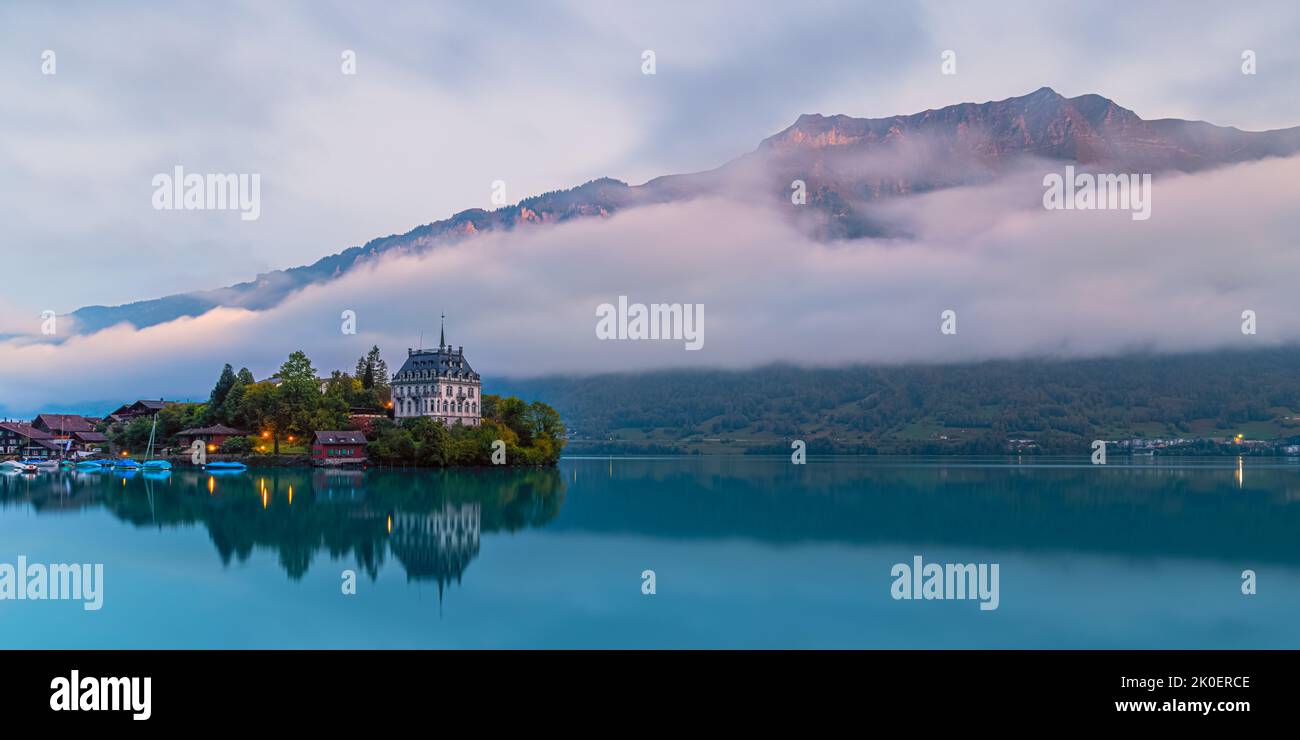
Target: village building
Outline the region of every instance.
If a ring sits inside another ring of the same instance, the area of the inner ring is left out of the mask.
[[[108,440],[105,434],[101,432],[90,430],[92,431],[80,431],[72,433],[71,438],[74,446],[84,451],[90,451],[102,448],[108,444]]]
[[[332,466],[354,464],[363,464],[367,462],[366,449],[366,439],[363,433],[356,431],[316,431],[311,456],[314,465],[325,466]]]
[[[212,426],[186,429],[176,433],[175,438],[181,446],[190,447],[195,440],[204,442],[208,447],[209,451],[217,451],[228,438],[239,437],[249,436],[249,432],[218,424]]]
[[[478,426],[481,422],[481,379],[466,360],[462,346],[456,349],[445,343],[445,324],[440,333],[440,343],[437,349],[408,349],[408,358],[393,378],[391,386],[395,418],[430,417],[446,425]]]
[[[353,407],[349,409],[348,418],[349,425],[369,436],[372,432],[373,425],[376,421],[389,418],[389,414],[387,410],[383,409],[373,409],[367,408]]]
[[[48,433],[23,422],[0,422],[0,455],[37,458],[62,457],[66,448],[66,442],[61,442]]]
[[[107,418],[112,422],[124,422],[142,416],[152,416],[167,406],[174,405],[176,402],[159,399],[157,400],[139,400],[131,404],[124,405],[109,414]]]
[[[60,439],[69,439],[75,432],[94,432],[93,425],[82,416],[73,414],[39,414],[33,421],[31,426]]]

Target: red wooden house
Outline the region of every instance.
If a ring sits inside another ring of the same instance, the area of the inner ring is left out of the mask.
[[[333,466],[363,464],[367,463],[366,448],[366,439],[363,433],[358,431],[316,431],[311,456],[314,465],[323,466]]]

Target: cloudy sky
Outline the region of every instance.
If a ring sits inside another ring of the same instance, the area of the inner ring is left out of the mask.
[[[511,201],[605,175],[637,184],[660,174],[708,169],[746,152],[804,112],[880,116],[1024,94],[1048,84],[1066,96],[1098,92],[1148,118],[1179,117],[1255,130],[1300,125],[1300,7],[1293,3],[1222,3],[712,2],[386,3],[381,14],[367,3],[7,3],[0,7],[0,238],[5,278],[0,293],[0,331],[33,332],[43,310],[67,311],[237,283],[488,203],[493,181],[503,180]],[[37,376],[0,369],[0,403],[17,409],[73,392],[48,369],[120,357],[166,356],[166,373],[124,367],[115,394],[193,393],[181,375],[193,365],[205,393],[211,363],[270,364],[287,352],[271,331],[299,339],[327,366],[361,353],[317,337],[301,312],[315,310],[335,324],[341,307],[361,312],[360,346],[378,340],[396,363],[444,304],[462,307],[459,327],[482,372],[524,374],[592,367],[641,366],[656,349],[584,350],[593,300],[656,284],[664,300],[709,299],[709,349],[689,361],[732,366],[771,358],[754,347],[764,338],[807,337],[819,361],[901,359],[861,341],[837,320],[853,296],[834,287],[845,277],[895,276],[879,289],[915,298],[923,320],[958,298],[909,289],[908,275],[924,275],[928,292],[963,259],[973,263],[950,274],[953,284],[999,285],[993,259],[1040,259],[1038,252],[1012,253],[1044,215],[1016,211],[954,239],[931,224],[926,241],[904,255],[894,245],[868,244],[851,253],[809,243],[733,203],[642,214],[525,239],[502,239],[410,264],[384,264],[340,287],[310,292],[265,317],[232,311],[123,336],[89,338],[57,348],[9,342],[0,351],[19,354]],[[159,212],[151,207],[152,177],[178,164],[196,172],[254,172],[262,175],[261,218],[248,222],[229,212]],[[1191,219],[1207,185],[1260,195],[1239,204],[1270,226],[1295,228],[1284,207],[1294,164],[1268,163],[1236,169],[1236,180],[1199,180],[1170,195],[1165,213],[1185,206]],[[1162,333],[1149,326],[1103,348],[1082,335],[1045,328],[1021,339],[985,337],[960,356],[1043,350],[1083,351],[1160,345]],[[1275,268],[1219,269],[1219,293],[1256,288],[1268,303]],[[810,256],[776,271],[733,270],[742,249],[778,262],[795,241]],[[688,241],[721,215],[734,229],[677,253],[663,240]],[[1290,260],[1287,244],[1255,222],[1260,258]],[[1084,244],[1109,237],[1103,214],[1072,235]],[[899,218],[951,212],[955,204],[923,199]],[[1197,234],[1166,220],[1151,229],[1215,249]],[[482,263],[491,250],[532,270],[508,272]],[[909,345],[907,357],[943,359],[953,349]],[[769,284],[768,302],[743,302],[738,289]],[[1236,301],[1201,298],[1200,310],[1237,313]],[[939,75],[941,53],[957,53],[958,75]],[[1258,75],[1239,73],[1244,49],[1257,53]],[[983,310],[1013,314],[1028,306],[988,300]],[[342,51],[355,50],[357,74],[340,74]],[[656,52],[657,75],[640,73],[645,49]],[[45,50],[55,51],[56,74],[41,74]],[[643,258],[642,282],[619,282]],[[1185,287],[1214,274],[1179,275]],[[606,265],[612,243],[626,261]],[[1115,275],[1074,287],[1099,289]],[[1042,269],[1084,269],[1068,261]],[[1036,236],[1060,242],[1059,230]]]

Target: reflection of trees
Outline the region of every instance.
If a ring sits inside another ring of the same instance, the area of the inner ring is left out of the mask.
[[[290,579],[302,579],[317,554],[324,550],[333,559],[351,558],[374,580],[390,546],[410,579],[436,579],[440,587],[459,577],[478,552],[480,533],[543,526],[557,516],[563,497],[563,481],[556,469],[514,469],[483,471],[401,471],[369,472],[283,469],[258,473],[212,476],[196,471],[180,471],[162,479],[130,478],[125,481],[108,474],[83,475],[59,473],[26,480],[0,479],[0,506],[25,503],[40,511],[95,505],[103,506],[117,517],[138,527],[205,526],[223,564],[247,560],[255,548],[273,549]]]

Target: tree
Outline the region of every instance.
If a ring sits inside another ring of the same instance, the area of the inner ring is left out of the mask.
[[[242,415],[242,405],[246,390],[252,383],[245,383],[241,375],[236,377],[235,382],[229,390],[219,410],[212,414],[215,420],[221,423],[236,427],[247,428],[253,424]]]
[[[355,376],[361,383],[363,388],[367,390],[374,388],[386,388],[389,384],[389,378],[387,366],[380,354],[379,348],[376,344],[367,354],[359,359],[356,366]]]
[[[251,453],[255,446],[255,440],[249,437],[230,437],[224,441],[219,451],[224,454],[235,454],[246,455]]]
[[[174,445],[176,432],[199,425],[206,416],[206,404],[174,404],[165,407],[152,416],[141,416],[121,425],[112,425],[108,435],[111,442],[119,448],[132,452],[142,452],[146,451],[151,432],[154,436],[154,444],[155,450]]]
[[[283,385],[295,384],[304,388],[310,386],[314,387],[317,382],[316,372],[310,360],[302,350],[292,352],[281,366],[277,374]]]
[[[522,445],[527,446],[532,443],[532,432],[525,419],[528,409],[524,401],[516,397],[511,396],[503,399],[496,399],[492,406],[494,412],[491,416],[515,432],[519,437]]]
[[[279,455],[279,441],[282,436],[288,434],[293,420],[292,408],[286,403],[282,393],[271,382],[261,382],[245,387],[239,410],[240,417],[262,434],[266,434],[273,439],[273,453]]]
[[[231,388],[235,385],[238,380],[231,365],[226,363],[210,395],[208,406],[208,421],[214,421],[220,413]]]
[[[252,373],[245,367],[240,370],[237,376],[245,385],[250,385],[256,382]]]
[[[439,467],[444,466],[449,462],[451,454],[451,437],[445,425],[428,417],[414,417],[403,422],[403,428],[410,432],[416,444],[414,461],[418,464]]]

